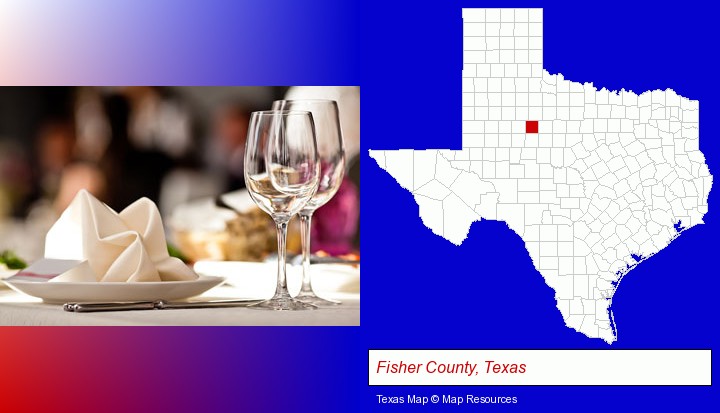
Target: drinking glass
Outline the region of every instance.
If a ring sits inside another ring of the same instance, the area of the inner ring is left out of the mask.
[[[302,209],[315,193],[318,187],[319,167],[313,120],[310,111],[261,111],[251,113],[245,155],[244,173],[246,185],[253,201],[275,221],[277,229],[278,251],[278,271],[276,291],[273,297],[249,307],[277,310],[296,310],[316,308],[315,306],[292,298],[287,290],[286,265],[286,240],[288,221]]]
[[[301,290],[295,298],[305,302],[317,305],[327,305],[340,304],[339,302],[326,299],[317,296],[312,289],[310,269],[310,254],[311,222],[314,211],[329,201],[336,193],[343,179],[345,162],[344,144],[339,119],[337,102],[331,100],[278,100],[273,103],[273,110],[299,110],[311,112],[314,121],[320,166],[319,186],[317,191],[307,204],[300,210],[299,214],[301,225],[303,279]]]

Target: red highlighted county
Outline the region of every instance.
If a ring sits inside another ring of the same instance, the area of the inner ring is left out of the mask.
[[[537,134],[539,129],[539,122],[537,121],[526,121],[526,134]]]

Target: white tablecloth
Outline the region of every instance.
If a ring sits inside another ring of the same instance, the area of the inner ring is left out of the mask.
[[[273,311],[242,308],[219,308],[125,311],[88,313],[72,313],[63,311],[60,305],[45,304],[41,300],[21,294],[3,287],[0,291],[0,325],[23,326],[36,326],[40,325],[65,326],[90,325],[99,326],[211,326],[215,325],[242,326],[260,325],[265,326],[358,326],[360,322],[359,309],[359,294],[335,293],[326,297],[341,300],[342,305],[302,311]],[[222,286],[212,289],[201,297],[205,299],[224,299],[241,297],[235,288]]]

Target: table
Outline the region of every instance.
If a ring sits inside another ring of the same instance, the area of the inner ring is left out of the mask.
[[[60,305],[45,304],[40,300],[3,287],[0,291],[0,325],[9,326],[232,326],[358,326],[360,322],[360,303],[359,294],[343,293],[327,294],[327,298],[343,301],[342,305],[303,311],[267,311],[242,308],[217,308],[129,311],[86,313],[72,313],[63,311]],[[236,288],[228,286],[220,286],[209,291],[201,297],[206,299],[241,298]]]

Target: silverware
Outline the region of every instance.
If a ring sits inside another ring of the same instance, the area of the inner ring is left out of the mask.
[[[63,310],[70,312],[91,312],[114,311],[168,309],[214,308],[231,307],[245,307],[259,302],[263,300],[226,300],[204,301],[182,302],[171,302],[163,300],[157,300],[155,301],[115,302],[82,302],[64,303]]]

